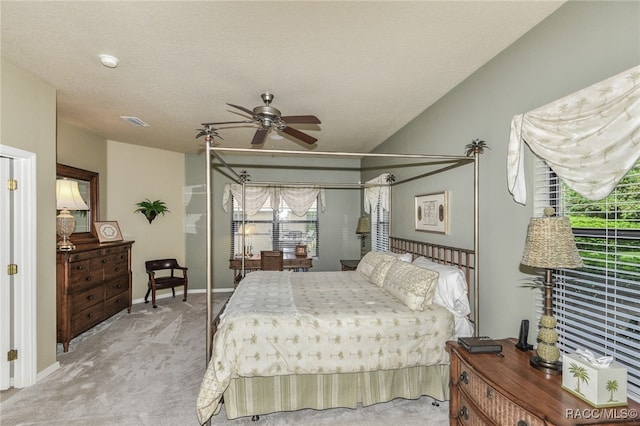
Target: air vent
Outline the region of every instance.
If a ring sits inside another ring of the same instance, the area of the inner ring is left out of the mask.
[[[149,124],[136,117],[128,116],[120,116],[120,118],[132,124],[132,125],[144,127],[149,127]]]

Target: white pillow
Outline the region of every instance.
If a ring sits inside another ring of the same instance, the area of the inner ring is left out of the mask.
[[[366,254],[360,261],[356,269],[356,270],[364,275],[368,278],[370,277],[373,270],[378,263],[383,262],[390,262],[394,260],[394,258],[382,252],[371,251]]]
[[[434,297],[433,302],[449,309],[449,310],[462,316],[467,316],[471,312],[467,294],[468,290],[465,276],[462,270],[454,266],[436,263],[424,257],[418,257],[413,261],[413,265],[430,270],[435,271],[439,273],[437,288]]]
[[[397,259],[402,261],[411,263],[413,259],[413,257],[412,253],[396,253],[389,251],[385,252],[385,253]]]
[[[417,310],[422,311],[424,305],[431,304],[437,286],[438,274],[437,272],[424,269],[403,261],[394,260],[388,270],[382,287],[401,301],[412,310]]]

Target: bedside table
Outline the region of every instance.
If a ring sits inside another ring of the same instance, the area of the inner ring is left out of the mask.
[[[360,259],[356,259],[354,260],[340,260],[341,268],[342,271],[355,271],[360,261]]]
[[[451,355],[450,374],[450,425],[495,425],[532,426],[573,425],[587,424],[594,425],[640,425],[638,414],[640,404],[628,399],[628,406],[597,409],[569,393],[561,388],[561,376],[548,375],[529,366],[529,359],[534,353],[533,351],[523,352],[515,348],[516,339],[499,340],[503,347],[502,357],[495,354],[471,354],[454,342],[446,342]]]

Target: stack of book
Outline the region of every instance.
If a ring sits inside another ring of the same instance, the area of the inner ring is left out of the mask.
[[[462,337],[458,339],[459,345],[466,349],[469,353],[498,353],[502,352],[502,345],[494,340],[487,336],[482,336],[480,337]]]

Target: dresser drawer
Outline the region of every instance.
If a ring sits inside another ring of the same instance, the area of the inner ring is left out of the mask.
[[[72,315],[71,324],[71,330],[73,335],[77,335],[87,330],[100,322],[104,319],[104,303],[102,299],[99,303],[77,312]]]
[[[103,274],[102,270],[93,270],[89,268],[82,267],[81,269],[77,269],[73,271],[70,275],[68,279],[68,291],[73,292],[89,286],[98,285],[103,279]]]
[[[488,422],[476,409],[473,403],[469,401],[464,393],[460,393],[460,402],[459,400],[460,411],[456,415],[457,420],[459,425],[472,426],[477,426],[492,425],[492,423]]]
[[[129,288],[129,279],[128,275],[124,275],[113,279],[105,283],[105,289],[106,293],[105,298],[108,299],[120,294],[124,294],[128,298]]]
[[[129,307],[129,303],[128,292],[123,292],[112,297],[106,300],[105,305],[104,311],[106,316],[109,317],[123,310],[124,309]]]
[[[104,285],[99,285],[94,287],[74,294],[70,296],[70,300],[73,311],[76,312],[83,310],[104,300]]]
[[[69,255],[69,261],[70,263],[78,261],[86,260],[91,259],[102,256],[102,254],[100,250],[91,250],[89,251],[85,251],[81,252],[73,253]]]
[[[531,414],[504,396],[483,380],[464,360],[460,360],[460,377],[459,384],[460,388],[477,407],[496,424],[505,425],[540,426],[545,426],[546,424],[543,420]]]
[[[104,258],[103,266],[104,276],[105,280],[122,275],[128,274],[129,270],[128,263],[128,257],[126,253],[122,254],[116,255],[111,255]]]

